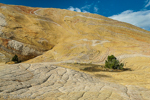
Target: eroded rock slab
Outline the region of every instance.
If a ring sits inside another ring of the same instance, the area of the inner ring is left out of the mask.
[[[17,98],[21,99],[23,98],[36,99],[55,100],[107,100],[105,99],[110,100],[114,99],[121,100],[149,100],[150,96],[145,94],[150,94],[150,90],[143,88],[130,85],[131,86],[125,86],[117,84],[104,81],[87,74],[69,69],[61,67],[54,65],[57,63],[38,63],[36,64],[21,64],[7,65],[0,68],[0,97],[3,98]]]

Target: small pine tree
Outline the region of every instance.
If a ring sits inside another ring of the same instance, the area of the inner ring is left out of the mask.
[[[18,62],[18,56],[16,54],[12,59],[12,61],[17,62]]]
[[[119,62],[119,60],[117,60],[117,58],[113,55],[109,56],[108,56],[107,60],[105,62],[105,66],[106,68],[115,69],[121,69],[122,71],[124,64]]]

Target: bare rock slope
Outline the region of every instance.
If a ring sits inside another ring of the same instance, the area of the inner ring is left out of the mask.
[[[127,23],[125,23],[110,19],[106,17],[99,15],[87,13],[82,13],[70,11],[62,9],[48,8],[36,8],[21,6],[0,4],[0,62],[5,62],[10,61],[15,54],[18,55],[20,61],[26,61],[22,64],[6,65],[0,65],[0,97],[3,98],[17,99],[28,98],[32,99],[63,100],[104,100],[108,99],[113,100],[124,100],[149,100],[150,88],[150,32]],[[101,71],[91,72],[81,71],[83,66],[74,66],[77,64],[92,64],[103,65],[108,55],[115,55],[121,62],[125,64],[125,68],[132,69],[122,72],[107,72]]]
[[[63,61],[72,60],[78,62],[88,62],[99,63],[104,61],[108,55],[113,54],[119,58],[124,59],[129,57],[143,57],[150,58],[150,40],[149,42],[150,36],[150,32],[134,26],[130,24],[125,23],[110,19],[106,17],[94,14],[86,13],[80,13],[66,10],[62,9],[46,8],[36,8],[21,6],[17,6],[0,4],[0,42],[1,56],[6,56],[1,59],[1,63],[11,59],[14,54],[16,54],[19,56],[20,60],[24,61],[35,57],[41,55],[37,60],[32,60],[29,62],[36,62],[59,61]],[[45,51],[47,51],[46,55],[42,55]]]
[[[0,94],[1,98],[5,98],[5,99],[9,98],[13,99],[20,98],[37,99],[52,100],[107,100],[117,100],[149,100],[150,98],[149,93],[150,95],[150,90],[143,88],[130,85],[125,86],[117,84],[104,81],[87,74],[69,69],[60,67],[56,65],[56,63],[38,63],[36,64],[23,64],[9,65],[5,66],[5,69],[1,70],[0,73]]]

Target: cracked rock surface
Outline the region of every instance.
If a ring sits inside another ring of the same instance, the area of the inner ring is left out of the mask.
[[[0,69],[0,99],[4,98],[5,99],[9,98],[20,99],[26,98],[30,99],[34,99],[55,100],[107,100],[149,100],[150,98],[149,93],[150,95],[150,90],[143,88],[130,85],[126,85],[126,86],[101,80],[100,79],[82,72],[76,71],[74,70],[61,67],[53,63],[38,63],[34,64],[18,64],[1,66]]]

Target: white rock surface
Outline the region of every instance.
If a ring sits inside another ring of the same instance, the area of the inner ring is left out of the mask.
[[[10,40],[12,41],[8,41],[8,47],[10,47],[16,50],[21,51],[21,54],[24,55],[28,55],[34,53],[38,54],[42,54],[42,52],[40,52],[34,49],[29,47],[28,45],[27,47],[27,44],[22,43],[15,40]]]
[[[5,17],[1,12],[0,15],[0,26],[6,26],[7,24],[5,18]]]
[[[8,46],[17,50],[20,50],[21,51],[23,47],[23,43],[13,40],[9,41],[8,42]]]
[[[1,12],[0,14],[0,36],[3,34],[2,29],[3,31],[3,27],[7,25],[5,18],[5,17]]]
[[[113,83],[103,81],[93,76],[80,72],[65,68],[57,66],[53,63],[38,63],[36,64],[22,64],[6,65],[3,69],[1,65],[0,70],[0,97],[3,98],[23,98],[36,99],[55,100],[107,100],[149,100],[150,96],[146,94],[150,94],[150,90],[143,88],[132,86],[125,86]]]

